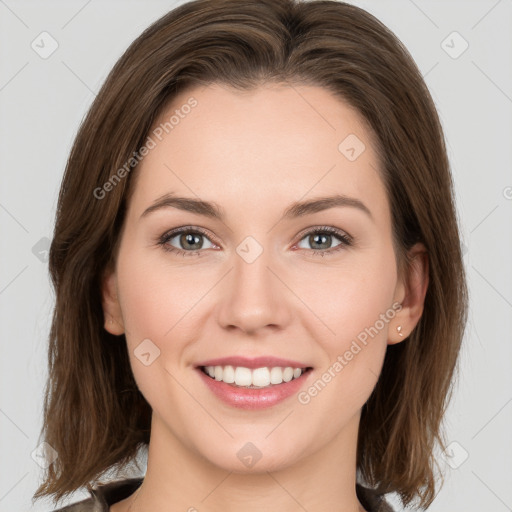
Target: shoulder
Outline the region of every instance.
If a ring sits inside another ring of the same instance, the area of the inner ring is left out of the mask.
[[[98,508],[98,505],[93,498],[88,498],[83,500],[55,510],[51,512],[100,512],[106,511],[108,512],[108,508]]]
[[[385,500],[383,496],[379,494],[374,490],[370,488],[364,486],[358,483],[356,486],[356,493],[359,500],[368,512],[394,512],[390,504]]]
[[[139,487],[143,480],[143,477],[138,477],[102,483],[97,483],[89,489],[90,497],[77,502],[55,510],[51,512],[108,512],[111,505],[122,500],[132,494]]]
[[[115,481],[103,484],[99,483],[89,489],[91,496],[83,500],[55,510],[51,512],[108,512],[110,506],[132,494],[140,485],[143,479],[142,477],[134,478]],[[358,484],[356,486],[357,497],[368,512],[394,512],[391,506],[386,502],[384,498],[373,490]]]

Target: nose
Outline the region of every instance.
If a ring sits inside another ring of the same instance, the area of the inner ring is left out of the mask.
[[[238,329],[247,334],[253,334],[270,329],[279,330],[286,328],[291,318],[291,314],[289,301],[293,295],[288,289],[284,282],[284,276],[280,276],[279,266],[273,262],[269,251],[264,251],[252,262],[237,253],[233,258],[233,268],[223,281],[222,288],[219,292],[221,296],[218,312],[218,322],[224,329],[233,330]]]

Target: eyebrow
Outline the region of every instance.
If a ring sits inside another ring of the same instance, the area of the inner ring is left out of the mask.
[[[283,213],[283,219],[294,219],[325,210],[336,207],[350,207],[355,208],[363,212],[373,220],[372,214],[368,207],[359,199],[340,194],[316,198],[309,200],[292,203]],[[179,197],[171,193],[167,193],[154,201],[141,215],[141,219],[158,210],[171,207],[175,208],[222,221],[225,219],[225,214],[223,209],[216,203],[188,197]]]

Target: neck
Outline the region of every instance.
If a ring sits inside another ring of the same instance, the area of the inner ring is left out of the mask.
[[[264,510],[279,510],[283,512],[295,512],[300,509],[310,512],[324,511],[365,512],[356,495],[356,452],[359,416],[354,416],[342,431],[331,441],[317,440],[320,449],[303,450],[304,456],[297,458],[289,466],[283,463],[265,464],[264,457],[249,470],[223,469],[180,441],[154,412],[153,417],[146,475],[143,482],[136,493],[111,507],[110,512],[140,512],[150,510],[161,512],[172,512],[179,510],[190,512],[233,512],[241,510],[252,512]],[[241,447],[245,444],[237,442]]]

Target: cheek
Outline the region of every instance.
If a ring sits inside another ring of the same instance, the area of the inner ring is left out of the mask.
[[[154,259],[136,248],[132,251],[126,250],[124,256],[120,257],[118,265],[118,283],[121,301],[121,306],[127,337],[131,343],[135,343],[139,340],[150,338],[158,345],[167,342],[172,339],[174,343],[181,339],[177,335],[193,314],[193,307],[208,288],[203,279],[186,269],[182,270],[178,267],[170,268],[160,263],[156,265]]]
[[[194,312],[192,305],[198,301],[201,292],[196,285],[191,286],[189,275],[179,271],[172,271],[156,264],[145,254],[126,248],[124,253],[119,259],[117,268],[119,293],[131,368],[138,388],[154,410],[164,410],[179,402],[181,388],[175,385],[176,371],[180,363],[184,349],[190,336],[190,323],[193,319]]]
[[[366,251],[354,252],[338,267],[331,264],[309,265],[308,278],[304,278],[304,265],[283,271],[283,276],[311,312],[310,329],[315,325],[313,339],[318,339],[320,333],[334,349],[341,349],[346,342],[354,338],[366,328],[370,328],[390,307],[396,283],[396,272],[393,249],[383,241],[381,246]],[[118,264],[118,283],[127,339],[132,346],[147,338],[162,347],[172,339],[174,347],[180,339],[184,340],[197,325],[193,318],[204,310],[199,303],[218,281],[219,274],[201,266],[162,265],[163,258],[148,257],[147,251],[127,246],[120,253]],[[292,299],[288,307],[294,307]],[[304,312],[303,319],[308,315]]]
[[[320,318],[328,329],[322,329],[327,334],[331,334],[324,339],[333,340],[328,343],[334,347],[342,348],[344,343],[355,337],[366,328],[373,326],[379,319],[381,314],[393,314],[392,303],[397,278],[393,250],[389,249],[369,252],[363,256],[355,254],[349,263],[338,268],[323,268],[316,272],[312,272],[310,278],[301,285],[300,293],[318,318]],[[378,328],[385,335],[387,331],[387,323],[378,322]]]
[[[320,373],[320,378],[324,377],[324,382],[328,382],[326,392],[322,391],[322,399],[317,401],[317,405],[342,397],[349,403],[359,407],[366,401],[375,385],[381,370],[387,346],[389,323],[394,317],[397,311],[392,306],[397,277],[393,250],[390,246],[388,250],[381,249],[351,265],[336,272],[330,269],[329,275],[321,279],[316,279],[316,283],[324,283],[322,294],[318,286],[303,290],[302,293],[309,294],[311,308],[328,328],[322,328],[321,339],[316,328],[316,341],[323,346],[326,355]],[[311,332],[315,332],[312,323],[310,327]],[[319,389],[323,389],[320,382]]]

